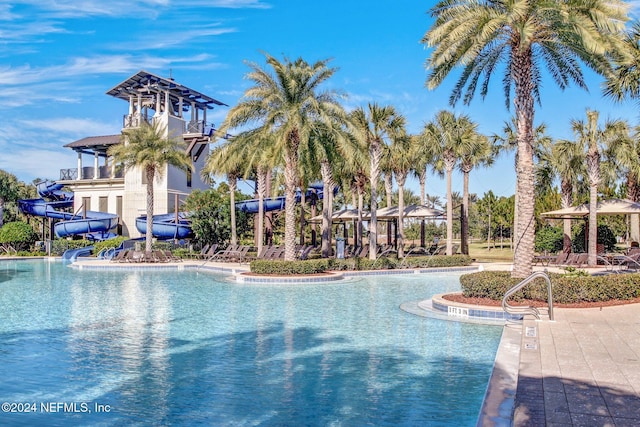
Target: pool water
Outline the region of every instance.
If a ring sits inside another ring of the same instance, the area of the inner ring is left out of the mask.
[[[380,426],[475,425],[492,367],[502,328],[431,319],[411,315],[399,309],[400,304],[459,288],[458,273],[370,277],[323,284],[247,285],[232,283],[228,277],[200,271],[87,271],[73,269],[62,263],[42,261],[1,261],[0,266],[0,401],[14,404],[10,410],[31,411],[27,413],[0,412],[1,425],[105,425],[338,426]]]

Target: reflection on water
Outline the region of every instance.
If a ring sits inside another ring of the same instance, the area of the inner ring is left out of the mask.
[[[267,286],[236,285],[208,274],[155,272],[141,273],[76,271],[58,264],[20,263],[29,272],[0,284],[0,365],[5,372],[0,379],[0,400],[11,402],[87,402],[109,405],[110,413],[68,413],[2,414],[2,419],[12,425],[107,425],[140,424],[169,425],[474,425],[486,386],[501,330],[495,327],[454,323],[408,315],[397,307],[403,302],[458,288],[456,275],[371,278],[342,284]]]

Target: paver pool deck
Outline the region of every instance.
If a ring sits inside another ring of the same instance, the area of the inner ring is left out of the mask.
[[[527,318],[521,323],[509,323],[505,325],[485,403],[485,410],[478,420],[478,426],[640,426],[640,304],[584,309],[554,308],[555,321],[551,321],[544,314],[541,321]],[[509,269],[509,264],[484,265],[484,269]],[[241,271],[246,271],[246,266],[234,265]]]
[[[640,304],[625,305],[586,309],[566,308],[554,308],[554,322],[544,314],[541,321],[525,318],[521,325],[511,324],[506,325],[497,358],[492,381],[488,394],[490,400],[493,387],[494,399],[503,400],[494,405],[493,413],[485,414],[478,421],[478,425],[549,426],[640,426]],[[508,389],[513,372],[513,364],[517,365],[517,390]],[[500,404],[505,405],[503,414],[498,413]],[[507,415],[513,407],[512,418]]]

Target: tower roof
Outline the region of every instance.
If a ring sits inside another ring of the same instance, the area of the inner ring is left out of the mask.
[[[178,83],[172,79],[167,79],[142,70],[125,80],[106,92],[107,94],[124,100],[129,101],[130,96],[138,96],[138,94],[153,93],[168,91],[170,95],[171,102],[176,106],[179,102],[179,98],[183,98],[185,104],[195,103],[200,109],[213,109],[214,105],[223,106],[227,106],[227,104]]]

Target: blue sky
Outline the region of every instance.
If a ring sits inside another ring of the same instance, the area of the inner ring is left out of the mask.
[[[166,77],[171,73],[178,82],[234,106],[250,83],[243,78],[248,69],[244,61],[252,61],[264,65],[264,51],[280,59],[301,57],[309,62],[332,57],[331,65],[340,69],[327,85],[348,95],[345,105],[347,109],[373,102],[392,105],[408,119],[408,131],[415,133],[441,109],[451,109],[460,114],[468,114],[485,134],[499,133],[511,114],[505,107],[499,76],[486,100],[477,96],[469,107],[447,105],[454,77],[433,92],[423,87],[426,75],[424,64],[429,52],[418,42],[432,23],[427,10],[436,2],[403,0],[297,2],[280,0],[11,0],[0,0],[0,107],[4,119],[0,128],[0,167],[28,183],[35,178],[58,179],[59,169],[76,167],[76,153],[62,146],[85,136],[120,134],[123,114],[127,113],[128,104],[104,93],[141,69]],[[571,138],[570,119],[585,117],[586,108],[599,109],[602,118],[623,118],[635,125],[640,122],[636,104],[632,102],[617,104],[601,96],[600,79],[587,71],[590,93],[574,87],[562,92],[545,79],[542,89],[542,107],[537,108],[536,123],[545,122],[553,138]],[[512,155],[503,155],[492,168],[472,171],[470,190],[480,196],[489,189],[500,195],[514,194],[515,180]],[[445,181],[432,175],[427,182],[427,193],[445,196]],[[228,109],[223,107],[208,113],[208,120],[220,124]],[[454,191],[462,191],[460,176],[454,176]],[[416,182],[409,184],[417,192]]]

